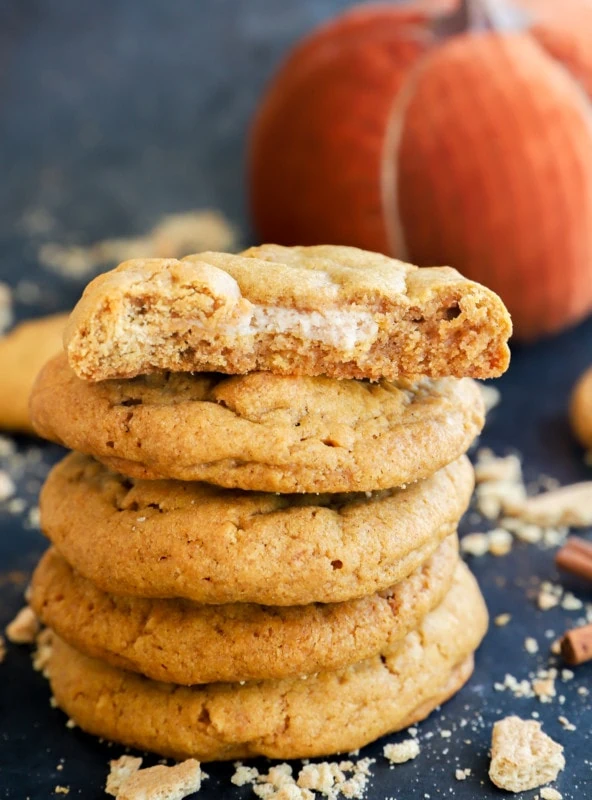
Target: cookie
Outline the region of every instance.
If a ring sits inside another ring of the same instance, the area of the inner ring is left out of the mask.
[[[271,492],[342,492],[369,491],[402,485],[426,477],[465,452],[484,424],[484,406],[478,387],[471,379],[450,379],[372,383],[321,378],[298,378],[256,373],[240,377],[190,373],[164,374],[94,384],[78,379],[62,355],[48,363],[39,376],[31,397],[31,416],[39,435],[96,457],[120,473],[144,479],[169,478],[186,481],[204,481],[231,488]]]
[[[572,393],[569,412],[571,427],[576,437],[582,446],[588,451],[592,451],[592,367],[585,371],[578,381]]]
[[[286,495],[248,493],[220,489],[207,484],[166,481],[135,481],[111,472],[93,459],[74,452],[52,470],[40,494],[41,528],[72,567],[107,593],[145,597],[184,598],[201,603],[254,603],[280,606],[349,600],[384,590],[409,575],[429,558],[444,538],[453,533],[469,502],[473,484],[473,470],[465,456],[429,478],[404,489],[357,495]]]
[[[447,267],[418,268],[382,255],[347,247],[325,246],[290,248],[265,244],[236,255],[206,252],[182,259],[136,259],[92,280],[73,313],[64,339],[71,366],[80,377],[91,381],[132,377],[157,371],[207,371],[241,374],[259,370],[282,374],[377,380],[419,375],[487,378],[500,375],[509,363],[510,316],[496,294]]]
[[[425,617],[419,629],[408,634],[391,654],[375,657],[339,671],[321,673],[307,677],[241,684],[221,683],[197,687],[181,687],[154,681],[86,657],[57,639],[48,667],[51,686],[58,704],[82,729],[104,738],[177,758],[194,757],[201,761],[239,758],[262,755],[280,759],[319,756],[356,749],[389,732],[397,730],[424,717],[462,685],[472,672],[471,655],[482,639],[487,625],[487,611],[476,583],[465,565],[459,563],[453,585],[440,606]]]
[[[28,406],[31,389],[41,367],[52,357],[61,352],[63,333],[69,314],[57,314],[20,323],[5,336],[0,338],[0,370],[2,377],[0,381],[0,428],[4,429],[34,433],[29,414]]]
[[[450,586],[458,559],[458,537],[452,536],[445,540],[428,562],[411,575],[383,593],[337,604],[314,604],[292,607],[273,607],[239,603],[223,605],[201,605],[178,599],[150,599],[106,594],[74,571],[53,548],[44,555],[34,574],[30,603],[43,622],[79,651],[125,669],[139,672],[155,680],[187,685],[224,681],[229,682],[287,677],[337,669],[389,650],[439,604]]]

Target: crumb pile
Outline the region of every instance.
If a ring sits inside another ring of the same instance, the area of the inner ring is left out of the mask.
[[[54,637],[45,665],[57,703],[81,729],[112,740],[180,759],[303,758],[353,750],[423,718],[465,684],[487,624],[487,611],[472,575],[458,557],[457,525],[469,502],[474,477],[465,453],[485,421],[482,394],[469,376],[493,377],[505,369],[510,322],[496,295],[446,269],[419,269],[351,248],[281,248],[266,245],[237,256],[209,252],[183,260],[156,259],[128,262],[92,282],[68,323],[65,351],[45,365],[32,392],[31,416],[38,433],[75,450],[51,472],[40,497],[41,527],[53,544],[36,569],[29,602]],[[287,796],[309,797],[328,786],[365,784],[363,768],[347,763],[313,766],[285,779]],[[272,796],[268,777],[239,769],[235,782],[251,782],[262,797]],[[388,752],[394,764],[417,756],[413,743]],[[124,779],[125,789],[153,777],[141,771]],[[191,780],[199,784],[199,767],[190,762]]]

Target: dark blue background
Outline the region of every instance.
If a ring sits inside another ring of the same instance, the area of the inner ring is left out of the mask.
[[[50,240],[89,243],[104,237],[145,232],[163,213],[205,206],[219,207],[241,228],[245,244],[251,240],[245,206],[243,169],[245,133],[260,90],[287,46],[316,23],[350,4],[333,0],[160,0],[103,0],[93,3],[80,0],[5,0],[0,3],[0,278],[14,285],[24,277],[43,287],[39,304],[17,306],[20,317],[71,307],[82,284],[53,276],[39,266],[35,254],[43,237],[32,237],[22,225],[29,211],[42,207],[56,219]],[[464,799],[501,796],[486,779],[491,722],[509,713],[540,713],[545,729],[566,746],[567,767],[557,784],[566,798],[592,798],[591,702],[576,694],[576,684],[592,687],[590,666],[579,669],[576,681],[557,685],[567,702],[547,705],[494,692],[491,685],[509,672],[520,678],[545,661],[545,630],[561,633],[578,612],[538,612],[533,599],[540,580],[557,578],[550,551],[519,544],[505,559],[487,557],[473,562],[493,615],[511,610],[513,620],[507,628],[493,627],[478,656],[476,673],[464,691],[421,727],[422,753],[416,761],[390,770],[380,755],[384,741],[363,752],[378,758],[369,795],[372,800],[453,797]],[[51,797],[56,784],[69,786],[73,797],[101,798],[108,760],[122,752],[65,727],[65,716],[49,707],[49,691],[42,677],[31,671],[28,651],[12,647],[0,671],[0,798],[42,800]],[[566,482],[590,477],[565,421],[569,392],[577,376],[592,360],[592,322],[567,334],[527,349],[516,349],[510,371],[498,383],[504,402],[492,415],[481,441],[501,453],[516,449],[523,453],[527,479],[546,473]],[[0,623],[4,625],[21,605],[23,585],[9,580],[11,569],[30,570],[45,545],[41,535],[0,510]],[[60,451],[41,445],[41,464],[32,464],[35,442],[22,438],[18,449],[28,459],[18,493],[34,498],[36,483]],[[210,776],[200,798],[249,797],[250,791],[230,787],[231,766],[209,765]],[[526,656],[522,643],[528,634],[541,642],[541,657]],[[556,717],[562,713],[579,727],[576,733],[563,731]],[[473,775],[462,784],[454,779],[455,767],[472,767]],[[586,600],[585,587],[565,581]],[[440,738],[441,728],[452,729],[452,739]]]

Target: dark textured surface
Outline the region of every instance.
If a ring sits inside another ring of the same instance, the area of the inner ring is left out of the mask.
[[[208,205],[222,208],[249,236],[243,197],[242,161],[247,121],[263,83],[287,44],[322,18],[348,4],[332,0],[249,0],[178,0],[174,3],[133,0],[90,4],[74,0],[15,0],[0,4],[0,277],[15,286],[25,277],[43,287],[39,303],[17,306],[21,317],[70,306],[80,292],[80,284],[54,277],[37,264],[36,249],[42,240],[91,242],[100,237],[141,233],[166,212]],[[372,800],[454,797],[462,799],[503,796],[486,780],[491,722],[509,713],[539,714],[546,731],[566,746],[567,768],[557,784],[566,799],[592,798],[591,700],[576,693],[580,685],[592,689],[592,666],[580,668],[575,680],[557,685],[566,702],[546,704],[493,691],[493,684],[508,672],[520,678],[547,661],[547,643],[581,612],[537,611],[533,597],[541,580],[558,580],[552,561],[553,551],[520,544],[505,558],[486,557],[472,561],[493,615],[509,610],[513,619],[505,629],[493,626],[478,656],[476,673],[464,691],[420,727],[421,755],[413,762],[390,770],[381,756],[383,741],[361,753],[377,758],[368,797]],[[49,691],[42,677],[31,670],[28,649],[11,646],[0,670],[0,798],[43,800],[52,796],[56,785],[70,786],[70,797],[101,798],[108,760],[123,752],[66,727],[64,714],[49,707]],[[546,473],[566,483],[590,476],[567,428],[565,413],[569,390],[580,371],[592,361],[592,322],[571,333],[528,349],[516,350],[510,372],[498,382],[504,401],[493,413],[481,441],[501,454],[515,448],[523,454],[527,479]],[[21,605],[26,576],[45,545],[41,536],[27,521],[27,511],[14,515],[0,505],[0,623],[3,627]],[[59,450],[23,438],[17,441],[21,462],[10,459],[10,470],[19,474],[18,495],[31,507],[41,478]],[[250,797],[250,789],[230,787],[231,766],[209,765],[210,777],[199,796],[205,799]],[[27,213],[42,207],[56,220],[51,232],[34,236],[22,225]],[[541,655],[527,656],[522,644],[527,634],[540,641]],[[462,783],[454,779],[455,767],[471,767],[472,776]],[[579,727],[575,733],[563,730],[557,719],[562,714]],[[592,600],[585,586],[565,581],[584,601]],[[451,738],[442,738],[440,730],[451,730]]]

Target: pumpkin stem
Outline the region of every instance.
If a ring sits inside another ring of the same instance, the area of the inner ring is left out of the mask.
[[[506,0],[460,0],[458,7],[450,14],[439,19],[436,24],[436,33],[438,37],[445,38],[455,35],[466,33],[518,31],[528,26],[530,19],[527,13]]]

